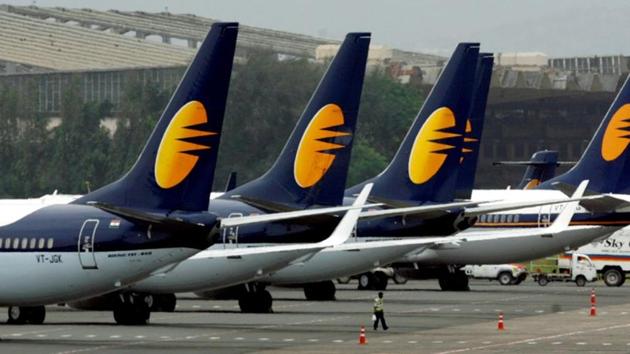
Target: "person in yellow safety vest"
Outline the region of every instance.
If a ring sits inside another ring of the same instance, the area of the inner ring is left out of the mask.
[[[383,293],[379,291],[378,296],[378,297],[374,299],[374,304],[373,308],[374,312],[373,321],[374,319],[374,323],[373,325],[375,331],[376,329],[377,331],[379,319],[380,321],[383,329],[386,330],[388,329],[384,316],[384,306]]]

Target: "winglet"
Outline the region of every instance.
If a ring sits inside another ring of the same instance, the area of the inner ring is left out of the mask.
[[[564,208],[559,214],[554,221],[547,229],[548,231],[553,233],[563,231],[568,227],[573,216],[580,201],[572,201],[567,203],[566,203]],[[577,198],[581,198],[584,193],[589,182],[588,180],[585,180],[580,183],[578,187],[573,194],[571,198],[573,199]]]
[[[324,247],[329,247],[341,244],[347,241],[351,236],[354,228],[357,222],[362,209],[360,208],[348,210],[337,226],[328,238],[318,243]],[[372,183],[368,183],[363,188],[358,196],[353,203],[353,207],[359,207],[365,205],[368,197],[372,189],[373,185]]]

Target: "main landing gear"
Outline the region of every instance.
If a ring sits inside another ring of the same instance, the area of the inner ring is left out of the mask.
[[[264,285],[255,283],[245,284],[245,290],[240,295],[238,300],[240,309],[244,313],[273,313],[272,305],[273,301],[271,294],[266,290]]]
[[[123,292],[119,294],[117,301],[114,303],[113,314],[114,318],[117,324],[122,325],[143,325],[147,324],[150,318],[151,308],[153,305],[153,296],[145,294],[127,293]]]
[[[304,285],[304,293],[307,300],[316,301],[332,301],[336,300],[335,294],[336,292],[336,288],[333,281],[325,281],[313,283],[309,283]]]
[[[449,266],[441,272],[440,272],[438,280],[441,290],[446,291],[470,291],[469,282],[468,276],[466,275],[464,271],[457,269],[457,267]]]
[[[374,272],[367,272],[359,275],[358,282],[358,290],[386,290],[388,283],[389,278],[386,273],[379,271]]]
[[[44,306],[25,307],[21,306],[11,306],[8,310],[8,324],[41,324],[44,322],[46,313]]]

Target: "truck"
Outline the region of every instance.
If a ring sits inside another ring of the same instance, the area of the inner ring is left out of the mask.
[[[501,285],[518,285],[527,278],[528,273],[524,266],[520,264],[499,264],[495,265],[465,265],[462,269],[468,277],[478,279],[498,280]]]
[[[577,286],[585,286],[587,282],[592,282],[598,280],[598,274],[594,264],[589,256],[575,252],[569,255],[569,264],[561,268],[560,263],[563,257],[559,257],[546,259],[547,261],[555,259],[557,263],[554,265],[547,262],[544,264],[545,270],[543,270],[543,266],[538,266],[534,263],[530,263],[530,269],[534,269],[531,274],[533,279],[541,286],[545,286],[550,282],[556,281],[569,282],[575,282]]]
[[[630,272],[630,228],[626,227],[616,232],[606,239],[588,244],[577,249],[575,252],[589,256],[595,266],[597,272],[602,278],[607,286],[616,287],[622,286]],[[567,253],[560,255],[559,265],[561,269],[566,269],[570,266],[571,254]]]

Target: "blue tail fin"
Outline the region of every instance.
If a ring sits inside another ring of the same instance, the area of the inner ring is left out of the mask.
[[[341,205],[347,176],[352,145],[363,82],[370,38],[370,33],[350,33],[346,37],[339,50],[319,84],[277,160],[266,174],[225,194],[222,198],[238,198],[285,205],[302,206],[317,204],[324,205]]]
[[[459,168],[455,195],[457,199],[470,199],[474,186],[476,171],[485,116],[485,112],[492,73],[493,61],[493,55],[490,53],[480,53],[479,60],[475,77],[475,85],[473,89],[473,99],[468,116],[465,129],[460,168]]]
[[[150,209],[199,211],[207,210],[217,157],[219,143],[238,29],[238,23],[215,23],[194,58],[158,122],[147,143],[131,170],[119,180],[86,195],[74,202],[79,203],[94,201],[120,206]]]
[[[554,177],[555,175],[558,164],[558,152],[556,151],[545,150],[534,153],[527,165],[528,166],[523,177],[523,178],[517,187],[519,189],[531,189],[536,187],[540,184]]]
[[[589,180],[588,190],[592,192],[605,193],[621,193],[626,194],[630,193],[630,151],[628,147],[630,143],[630,76],[625,82],[613,102],[591,141],[577,164],[569,171],[542,184],[537,188],[550,189],[556,184],[574,186],[578,186],[582,180]]]
[[[468,111],[470,105],[473,85],[479,52],[479,45],[475,43],[463,43],[458,45],[431,91],[393,159],[385,171],[368,182],[374,182],[371,199],[395,202],[398,201],[402,204],[429,201],[443,202],[450,201],[454,198],[455,185],[460,161],[462,144]],[[346,195],[358,193],[363,184],[347,189]]]

